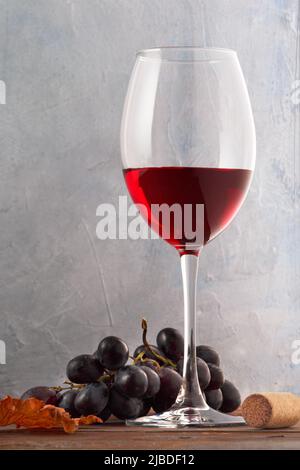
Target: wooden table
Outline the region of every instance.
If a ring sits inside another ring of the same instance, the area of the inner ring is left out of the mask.
[[[68,435],[61,431],[53,430],[49,431],[16,429],[12,427],[0,429],[0,450],[8,449],[13,450],[55,450],[82,449],[117,450],[193,450],[254,449],[268,449],[272,450],[279,449],[285,450],[300,449],[300,426],[282,430],[254,430],[248,427],[228,428],[222,428],[211,430],[164,430],[152,428],[143,428],[127,427],[123,424],[113,423],[101,425],[82,427],[76,434]]]

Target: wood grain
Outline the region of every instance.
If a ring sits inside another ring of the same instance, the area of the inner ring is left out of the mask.
[[[277,449],[288,450],[300,449],[300,427],[278,430],[256,430],[246,427],[240,428],[222,428],[211,430],[158,430],[154,428],[135,428],[116,423],[97,426],[90,426],[82,427],[76,434],[68,435],[60,431],[33,431],[18,429],[11,427],[0,430],[0,450],[83,450],[87,449],[96,450],[202,450],[225,450],[233,449],[238,450],[255,449],[273,450]]]

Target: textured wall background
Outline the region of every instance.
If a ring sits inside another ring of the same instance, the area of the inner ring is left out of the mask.
[[[229,229],[206,249],[201,258],[198,292],[199,342],[215,346],[221,353],[226,374],[238,383],[243,392],[266,389],[283,389],[299,391],[300,366],[291,365],[292,341],[300,339],[299,294],[299,214],[299,162],[300,104],[292,101],[292,90],[296,80],[300,80],[299,58],[299,0],[0,0],[0,78],[7,84],[7,105],[0,105],[0,337],[7,345],[7,365],[0,365],[0,393],[17,393],[32,385],[56,383],[64,377],[65,364],[73,355],[94,350],[100,338],[111,333],[121,335],[132,346],[140,342],[139,324],[142,313],[149,319],[152,333],[167,325],[183,327],[181,280],[179,263],[175,251],[161,241],[100,241],[96,239],[96,208],[100,202],[117,202],[118,195],[126,193],[121,171],[119,144],[119,128],[123,102],[136,49],[161,45],[193,45],[231,47],[237,50],[247,80],[257,126],[257,168],[253,184],[244,207]]]

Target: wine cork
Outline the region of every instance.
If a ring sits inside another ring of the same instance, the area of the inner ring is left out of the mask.
[[[294,394],[285,392],[267,392],[263,393],[252,394],[245,399],[242,405],[242,415],[249,426],[257,428],[279,428],[290,427],[296,424],[300,419],[300,397]]]

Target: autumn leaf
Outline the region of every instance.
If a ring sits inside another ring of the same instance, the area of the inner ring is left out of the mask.
[[[23,400],[8,396],[1,400],[0,401],[0,426],[6,426],[14,424],[18,427],[51,429],[52,428],[61,428],[68,433],[72,433],[76,431],[80,425],[98,423],[102,423],[101,419],[95,416],[90,416],[78,418],[72,418],[64,409],[56,407],[52,405],[47,405],[43,402],[34,398]]]

